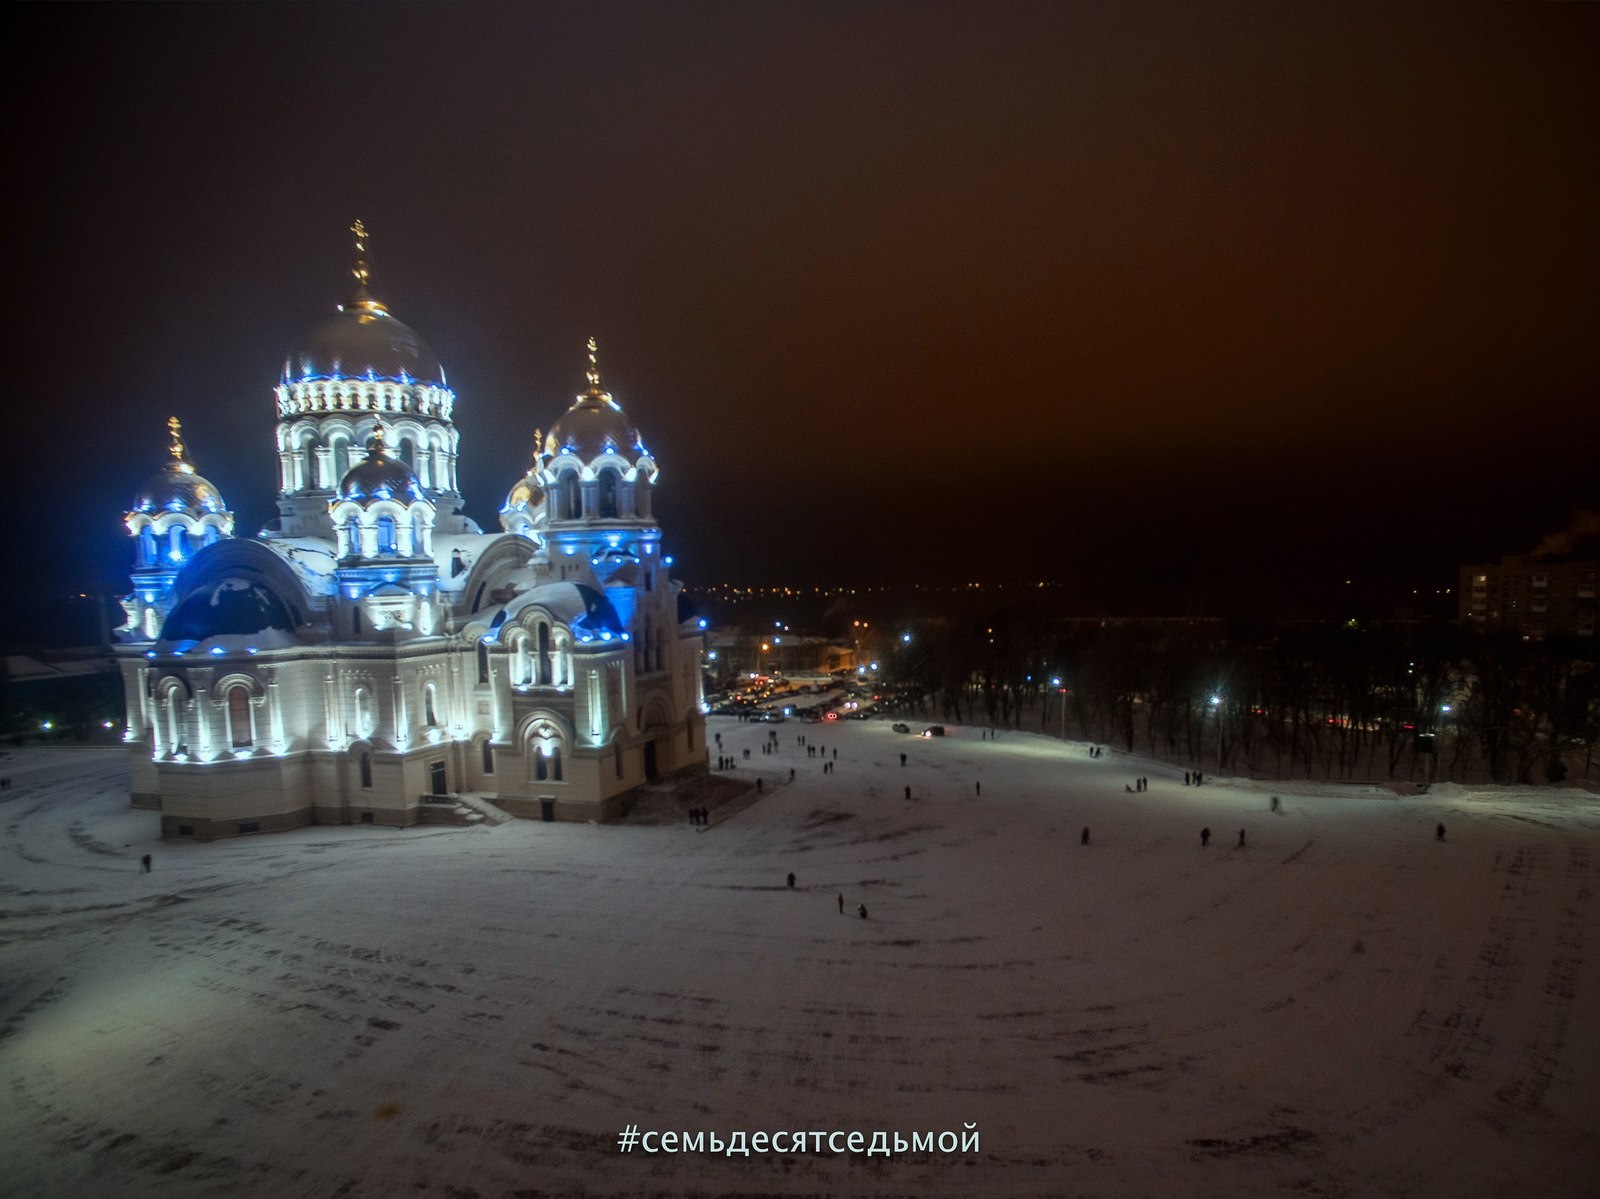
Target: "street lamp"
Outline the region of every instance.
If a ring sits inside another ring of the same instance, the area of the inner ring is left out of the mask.
[[[1067,723],[1067,704],[1066,700],[1067,690],[1062,684],[1061,676],[1052,676],[1051,685],[1058,690],[1061,696],[1061,738],[1064,744],[1066,739]]]

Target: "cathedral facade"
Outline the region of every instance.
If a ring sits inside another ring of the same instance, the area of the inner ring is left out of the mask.
[[[533,819],[605,820],[621,813],[631,792],[657,778],[706,766],[698,622],[684,604],[651,509],[659,468],[620,406],[603,388],[592,338],[584,390],[534,445],[530,470],[512,485],[500,513],[501,533],[485,533],[465,515],[457,481],[456,399],[432,350],[370,293],[364,230],[356,223],[356,290],[351,302],[313,324],[287,359],[275,394],[279,516],[255,538],[240,537],[219,490],[195,471],[174,418],[167,461],[142,489],[125,519],[136,555],[118,648],[125,688],[134,806],[160,810],[163,836],[204,840],[327,822],[408,826],[473,795]]]

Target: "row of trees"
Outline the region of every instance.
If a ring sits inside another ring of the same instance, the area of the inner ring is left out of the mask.
[[[1448,625],[1233,627],[1212,621],[1065,622],[1020,612],[911,625],[909,643],[898,639],[883,650],[883,681],[904,711],[1095,740],[1220,773],[1369,780],[1537,782],[1600,777],[1600,671],[1595,644],[1476,633]]]

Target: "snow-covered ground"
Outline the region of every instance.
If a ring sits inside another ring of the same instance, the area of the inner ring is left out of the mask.
[[[1600,1170],[1600,963],[1595,894],[1600,798],[1580,791],[1458,791],[1402,800],[1373,789],[1285,784],[1278,815],[1263,784],[1183,786],[1181,772],[1017,733],[989,743],[967,728],[942,741],[895,735],[885,721],[778,725],[780,754],[755,752],[768,727],[714,719],[711,728],[767,782],[762,800],[712,827],[509,824],[491,830],[322,828],[207,845],[159,843],[155,814],[127,810],[121,755],[103,751],[23,751],[0,763],[14,784],[0,799],[0,1191],[8,1195],[463,1195],[728,1193],[950,1195],[1593,1195]],[[960,1131],[978,1125],[978,1153],[669,1155],[618,1152],[623,1125],[668,1131]],[[796,746],[800,734],[839,753],[834,774]],[[1149,792],[1123,790],[1141,772]]]

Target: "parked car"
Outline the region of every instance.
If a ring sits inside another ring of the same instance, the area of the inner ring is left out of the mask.
[[[895,733],[906,734],[910,734],[910,729],[908,725],[902,722],[897,722],[893,724],[892,728]]]
[[[928,726],[922,733],[921,736],[926,737],[942,737],[946,735],[946,730],[945,726],[939,725]]]

